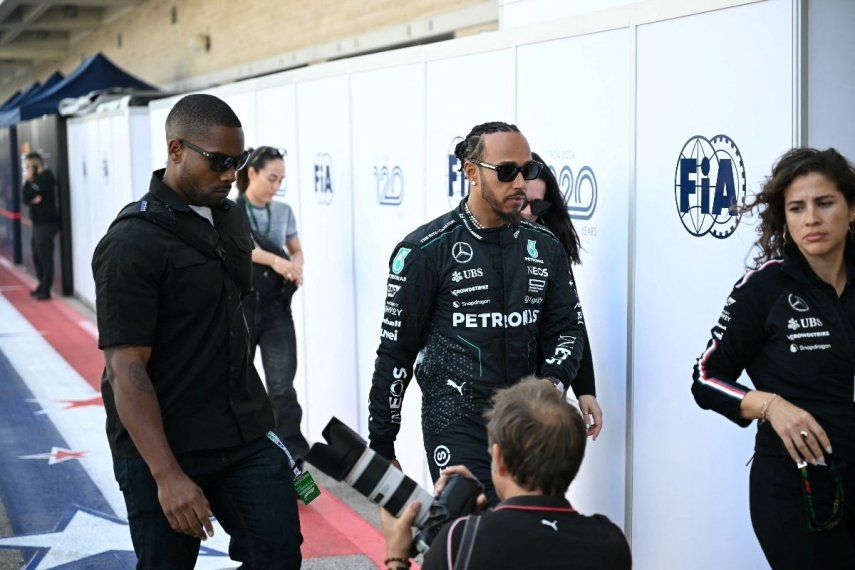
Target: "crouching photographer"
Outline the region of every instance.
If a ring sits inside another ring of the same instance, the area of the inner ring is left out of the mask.
[[[424,557],[423,570],[482,568],[559,568],[620,570],[631,568],[631,556],[628,544],[621,530],[604,515],[585,516],[575,511],[565,497],[568,488],[578,471],[585,451],[586,433],[582,415],[561,396],[552,383],[533,377],[495,393],[492,409],[488,412],[488,436],[492,460],[491,478],[501,502],[493,509],[482,514],[459,518],[448,523],[440,530]],[[409,569],[413,522],[421,507],[417,501],[408,505],[397,519],[384,510],[381,521],[387,546],[387,569]],[[447,468],[436,484],[436,492],[441,491],[452,473],[474,478],[464,466]]]

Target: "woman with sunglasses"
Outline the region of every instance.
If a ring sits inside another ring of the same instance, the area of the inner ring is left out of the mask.
[[[302,281],[303,256],[293,211],[288,204],[274,199],[283,181],[285,172],[284,152],[272,147],[264,146],[250,152],[245,168],[237,172],[237,184],[240,195],[236,202],[245,209],[256,248],[252,251],[253,271],[253,289],[243,303],[253,357],[256,348],[260,348],[267,387],[276,422],[275,432],[285,443],[298,464],[308,451],[308,444],[300,429],[302,412],[293,384],[297,366],[295,330],[290,307],[292,296]]]
[[[562,207],[565,203],[556,178],[548,167],[543,167],[536,178],[526,182],[526,206],[520,213],[532,223],[540,223],[549,229],[559,240],[564,248],[571,266],[575,264],[581,264],[580,253],[580,241],[566,208]],[[603,415],[595,394],[595,379],[592,356],[589,340],[586,332],[583,352],[579,370],[572,386],[577,397],[587,428],[588,435],[596,439],[602,429]],[[533,160],[542,164],[546,164],[537,153],[532,153]]]
[[[855,408],[853,386],[855,375],[855,188],[855,170],[838,151],[797,148],[781,156],[749,210],[759,211],[760,220],[754,268],[737,282],[712,333],[712,337],[694,369],[693,394],[700,407],[716,411],[744,428],[758,420],[755,450],[750,477],[750,509],[753,526],[766,558],[774,569],[855,568]],[[753,390],[737,381],[744,370],[752,380]]]

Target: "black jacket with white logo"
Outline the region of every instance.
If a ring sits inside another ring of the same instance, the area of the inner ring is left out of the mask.
[[[736,381],[744,369],[757,389],[776,393],[790,402],[812,414],[830,438],[834,454],[848,460],[855,460],[855,290],[855,264],[849,251],[846,257],[848,284],[839,298],[834,288],[816,275],[795,246],[787,246],[783,258],[770,260],[738,281],[728,299],[705,352],[698,359],[694,369],[693,395],[701,407],[719,412],[741,426],[748,426],[751,422],[740,417],[740,402],[749,389]],[[787,454],[781,440],[768,423],[759,425],[755,449],[759,453]]]
[[[540,369],[540,375],[553,378],[565,387],[571,386],[578,369],[583,345],[584,321],[566,255],[558,240],[546,228],[524,221],[519,225],[483,230],[475,229],[461,202],[458,208],[417,229],[403,240],[392,253],[381,336],[369,400],[369,431],[372,447],[387,457],[394,457],[394,441],[400,426],[402,401],[417,355],[424,349],[417,371],[418,381],[423,393],[422,420],[424,433],[438,434],[462,417],[482,414],[494,392]]]

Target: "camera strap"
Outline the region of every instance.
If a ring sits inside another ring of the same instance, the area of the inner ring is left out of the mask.
[[[470,515],[467,519],[464,525],[462,539],[457,553],[456,562],[453,566],[454,570],[468,570],[469,565],[474,545],[476,535],[480,524],[481,515]]]

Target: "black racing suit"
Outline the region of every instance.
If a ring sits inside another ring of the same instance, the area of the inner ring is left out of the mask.
[[[750,487],[752,523],[772,568],[855,568],[855,508],[855,407],[853,385],[855,374],[855,266],[850,250],[847,254],[848,283],[841,296],[814,273],[796,247],[789,245],[782,258],[769,261],[737,281],[712,332],[712,338],[694,368],[693,396],[703,409],[712,409],[745,428],[752,422],[740,417],[740,402],[750,389],[736,381],[744,369],[758,390],[772,392],[810,413],[826,432],[830,440],[835,461],[843,460],[850,466],[844,474],[846,511],[843,523],[831,533],[814,534],[808,531],[798,470],[769,422],[758,424]],[[834,490],[828,468],[808,466],[818,518],[825,518],[831,509]]]
[[[369,435],[372,448],[388,458],[395,458],[394,443],[400,426],[402,402],[417,355],[424,349],[415,374],[423,393],[422,424],[425,446],[432,477],[438,479],[440,468],[465,463],[492,493],[484,413],[494,392],[538,371],[564,388],[571,386],[578,370],[584,341],[584,321],[565,252],[553,234],[541,226],[524,221],[519,225],[483,230],[476,229],[461,203],[458,208],[424,225],[405,238],[394,250],[390,263],[385,311],[369,401]]]

